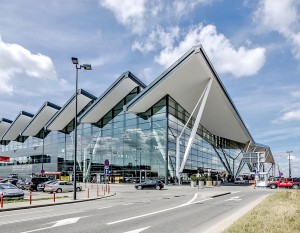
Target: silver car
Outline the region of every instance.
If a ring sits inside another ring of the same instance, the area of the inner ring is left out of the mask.
[[[64,192],[68,192],[73,191],[73,184],[72,182],[60,181],[56,181],[58,182],[47,184],[45,186],[44,191],[47,192],[55,192],[59,193]],[[76,189],[76,191],[81,191],[82,189],[82,187],[81,186],[77,186]]]
[[[14,185],[9,183],[1,183],[0,186],[0,198],[3,194],[4,199],[8,200],[23,199],[24,199],[24,192],[20,189]]]

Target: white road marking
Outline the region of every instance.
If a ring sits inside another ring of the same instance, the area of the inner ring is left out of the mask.
[[[135,204],[133,203],[124,203],[126,204],[121,204],[125,206]]]
[[[146,227],[134,230],[125,232],[123,233],[138,233],[143,231],[149,228],[151,226],[147,226],[149,227]]]
[[[30,221],[41,219],[54,217],[66,215],[73,214],[81,213],[85,211],[80,210],[78,211],[67,212],[61,213],[57,213],[50,215],[41,215],[37,217],[30,217],[22,219],[13,220],[4,222],[0,222],[0,225],[4,225],[8,224],[17,223],[21,222]]]
[[[81,217],[71,218],[60,220],[55,222],[55,224],[49,227],[41,228],[28,231],[24,232],[20,232],[23,233],[27,233],[39,231],[52,228],[57,227],[58,227],[66,225],[74,224],[74,223],[78,222],[79,219],[85,217],[89,217],[87,216],[83,216]]]
[[[235,196],[237,197],[231,197],[230,199],[224,200],[227,201],[239,201],[243,199],[240,199],[240,196]]]
[[[235,191],[231,192],[231,194],[235,194],[240,192],[242,191]]]
[[[195,202],[194,202],[190,204],[195,204],[204,202],[210,200],[214,199],[213,198],[210,198],[202,200]]]
[[[98,210],[110,208],[113,206],[107,206],[103,207],[97,208]]]
[[[170,194],[162,194],[165,195],[172,195]]]
[[[130,221],[131,220],[140,218],[153,215],[164,212],[179,208],[189,205],[197,198],[198,194],[196,192],[194,196],[189,202],[188,200],[188,202],[181,205],[166,209],[145,214],[132,217],[116,221],[107,223],[107,225],[111,225],[127,221]]]
[[[145,203],[146,202],[150,202],[152,200],[143,200],[145,201],[141,201]]]

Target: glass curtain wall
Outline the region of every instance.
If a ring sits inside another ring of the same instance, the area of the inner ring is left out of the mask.
[[[245,145],[230,140],[213,135],[201,125],[197,128],[197,132],[183,171],[183,181],[188,180],[191,174],[199,173],[202,174],[209,175],[213,178],[218,175],[225,174],[228,179],[233,178],[240,162],[242,151]],[[190,116],[190,114],[184,109],[173,99],[169,95],[168,100],[168,153],[169,161],[168,165],[169,171],[169,182],[175,181],[176,167],[176,138],[182,131]],[[192,117],[180,139],[180,164],[182,163],[183,157],[195,118]]]
[[[149,178],[154,178],[165,179],[166,175],[166,130],[167,126],[166,107],[166,98],[164,98],[144,113],[137,115],[123,111],[123,107],[140,92],[138,87],[133,90],[115,106],[101,119],[96,124],[84,124],[79,127],[80,131],[79,135],[81,155],[79,162],[83,176],[81,177],[85,181],[96,181],[100,182],[108,180],[113,183],[130,182],[135,182]],[[109,165],[105,165],[105,160],[109,160]]]

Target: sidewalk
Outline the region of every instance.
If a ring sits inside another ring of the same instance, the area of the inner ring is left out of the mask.
[[[73,203],[80,202],[89,201],[111,197],[117,194],[111,191],[111,185],[105,185],[85,183],[81,183],[78,185],[82,186],[82,191],[76,192],[76,201],[74,198],[73,192],[64,193],[60,193],[36,192],[31,192],[32,197],[31,198],[31,204],[30,201],[30,192],[25,190],[24,191],[25,195],[24,197],[24,201],[9,203],[4,199],[3,207],[2,209],[0,205],[0,212],[14,210],[31,208],[35,208],[47,206],[68,204]],[[47,200],[41,200],[45,198]]]
[[[138,191],[134,188],[134,184],[101,184],[81,183],[78,185],[82,186],[82,191],[76,193],[76,200],[73,199],[73,192],[63,193],[55,193],[55,203],[54,200],[54,193],[38,192],[32,192],[32,201],[30,205],[29,191],[25,191],[25,197],[23,202],[6,203],[5,201],[2,209],[0,206],[0,212],[14,210],[22,209],[43,207],[47,206],[68,204],[72,203],[88,201],[112,197],[114,196],[121,197],[131,196],[134,190],[136,195],[149,195],[158,194],[155,190],[153,194],[147,190]],[[227,187],[219,186],[208,187],[202,188],[186,186],[166,185],[163,190],[157,192],[162,192],[169,193],[173,195],[184,195],[193,193],[197,192],[199,197],[202,199],[212,198],[224,195],[231,194]],[[44,198],[47,198],[47,200],[40,200]],[[108,194],[108,189],[110,191]]]

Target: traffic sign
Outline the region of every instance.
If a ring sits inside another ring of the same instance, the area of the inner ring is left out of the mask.
[[[40,172],[42,173],[40,174],[44,174],[45,172],[46,171],[42,169]]]
[[[105,174],[110,174],[110,170],[109,169],[105,169]]]
[[[109,169],[109,166],[105,166],[105,170]]]
[[[109,160],[107,158],[104,163],[106,165],[104,166],[109,166]]]

